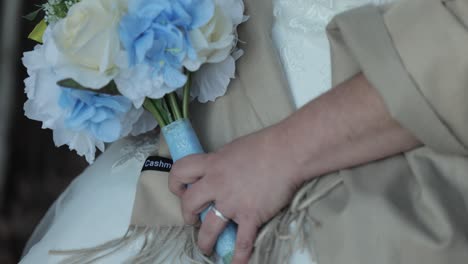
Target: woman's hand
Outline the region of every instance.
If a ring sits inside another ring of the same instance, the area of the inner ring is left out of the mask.
[[[289,202],[298,186],[314,177],[387,157],[416,148],[421,145],[420,141],[391,117],[380,95],[361,73],[311,102],[277,125],[239,139],[224,147],[216,153],[191,156],[177,162],[173,168],[170,178],[170,189],[182,198],[183,213],[187,224],[196,224],[199,215],[212,201],[221,213],[235,221],[239,226],[234,264],[247,263],[252,250],[258,227],[270,219]],[[201,227],[198,244],[205,254],[210,254],[218,236],[227,224],[210,211]],[[185,184],[194,184],[190,189],[185,190]]]
[[[302,182],[298,165],[294,161],[291,151],[279,125],[277,125],[239,139],[225,146],[216,153],[193,155],[176,162],[172,169],[169,183],[171,191],[182,199],[183,216],[187,224],[196,224],[199,218],[199,214],[213,202],[217,210],[225,216],[238,224],[238,233],[233,264],[247,263],[252,251],[258,228],[274,216],[285,206],[289,203],[295,192]],[[212,251],[218,236],[224,229],[227,223],[217,216],[210,210],[201,226],[198,238],[198,245],[205,254],[210,255]],[[188,184],[193,184],[189,189],[184,188]]]

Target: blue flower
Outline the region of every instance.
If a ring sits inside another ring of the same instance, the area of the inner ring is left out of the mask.
[[[129,11],[127,15],[123,17],[120,23],[120,39],[128,53],[130,65],[146,63],[152,66],[155,70],[155,74],[161,75],[166,85],[172,88],[178,88],[184,85],[187,79],[183,72],[182,64],[186,58],[195,59],[197,55],[190,42],[189,37],[189,32],[194,29],[202,26],[210,20],[214,14],[215,4],[213,0],[129,0]]]
[[[112,96],[79,90],[63,88],[59,100],[60,107],[67,111],[67,116],[65,120],[66,127],[74,131],[87,131],[97,139],[106,142],[112,142],[120,138],[122,129],[121,119],[130,110],[132,106],[129,100],[122,96]]]

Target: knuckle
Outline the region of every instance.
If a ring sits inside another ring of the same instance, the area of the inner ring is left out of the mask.
[[[253,246],[253,242],[249,240],[238,240],[236,244],[236,249],[241,252],[250,252],[252,250]]]
[[[216,156],[215,153],[211,152],[212,153],[207,153],[203,155],[203,157],[204,161],[208,163],[209,164],[215,161]]]
[[[195,219],[192,214],[188,213],[185,213],[183,214],[184,222],[189,225],[194,225],[196,222],[197,221],[193,219]]]
[[[191,208],[187,208],[187,207],[183,205],[182,208],[182,213],[185,223],[188,224],[192,225],[196,223],[197,219],[195,210]]]
[[[191,214],[191,212],[190,208],[187,207],[186,202],[185,203],[183,199],[182,201],[182,206],[181,204],[182,210],[182,214],[184,218],[184,220],[186,220],[187,221]]]
[[[179,188],[177,182],[175,182],[171,180],[169,180],[169,184],[168,185],[169,189],[172,193],[177,195],[179,192]]]
[[[171,168],[170,173],[171,176],[176,176],[181,169],[182,167],[181,161],[178,161],[174,163]]]
[[[203,160],[204,164],[208,165],[210,166],[210,170],[217,167],[217,164],[219,164],[219,161],[217,156],[216,153],[209,153],[204,155]]]
[[[206,254],[210,254],[212,249],[209,247],[211,247],[209,241],[204,240],[200,239],[199,239],[197,243],[198,246],[200,250]]]
[[[181,197],[181,202],[183,210],[189,210],[191,206],[190,207],[191,203],[190,202],[194,199],[191,196],[191,189],[187,189],[187,190]]]
[[[242,208],[241,212],[236,214],[234,220],[237,222],[241,222],[243,223],[248,222],[252,222],[254,219],[253,214],[254,216],[255,212],[249,212],[251,211],[248,207],[244,207],[240,206],[240,208]]]

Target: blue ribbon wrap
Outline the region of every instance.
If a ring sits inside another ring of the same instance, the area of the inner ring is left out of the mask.
[[[178,120],[162,128],[162,132],[163,134],[174,162],[187,156],[194,154],[199,154],[204,153],[203,149],[197,136],[189,120],[185,119]],[[225,264],[230,264],[234,253],[237,230],[237,226],[232,220],[218,238],[215,248],[215,252],[222,258]],[[211,207],[204,210],[200,216],[200,217],[203,222]]]

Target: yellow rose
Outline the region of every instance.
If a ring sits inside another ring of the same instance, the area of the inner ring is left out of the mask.
[[[119,37],[118,26],[120,19],[127,9],[128,4],[128,0],[83,0],[71,7],[66,17],[53,26],[53,40],[58,49],[62,59],[56,69],[60,76],[73,79],[82,85],[92,88],[100,88],[104,86],[115,77],[118,71],[115,61],[121,49]]]

